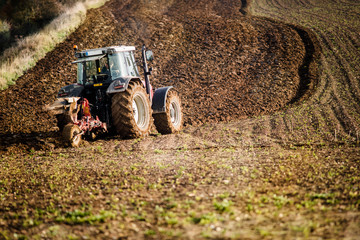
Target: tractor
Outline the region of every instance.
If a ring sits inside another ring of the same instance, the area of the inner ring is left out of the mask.
[[[152,69],[148,67],[147,61],[153,61],[153,51],[147,50],[144,44],[141,51],[142,59],[143,80],[140,76],[134,54],[135,46],[114,46],[80,51],[74,46],[76,60],[72,63],[77,65],[77,83],[60,88],[55,102],[46,108],[57,117],[57,124],[65,142],[72,147],[79,147],[82,137],[92,139],[103,133],[112,133],[117,134],[124,138],[135,138],[147,136],[154,122],[157,131],[162,134],[168,134],[178,132],[182,129],[183,121],[180,96],[172,86],[160,87],[154,91],[149,79]]]

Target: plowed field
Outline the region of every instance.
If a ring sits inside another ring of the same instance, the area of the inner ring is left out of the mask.
[[[154,70],[153,83],[155,87],[173,85],[181,92],[184,104],[185,124],[190,125],[235,120],[251,116],[273,112],[297,100],[302,83],[299,69],[303,64],[306,53],[306,49],[301,36],[294,28],[270,20],[244,17],[240,12],[241,3],[197,2],[182,2],[170,4],[165,2],[127,3],[114,1],[101,8],[90,12],[86,23],[80,27],[77,31],[20,79],[16,85],[1,93],[1,134],[48,132],[56,125],[54,118],[41,110],[44,104],[52,102],[60,86],[74,82],[75,66],[71,66],[70,62],[75,59],[71,50],[73,44],[78,44],[81,49],[121,44],[136,45],[139,49],[144,43],[156,53],[156,60],[153,65]]]
[[[360,136],[360,78],[359,59],[360,5],[357,1],[273,0],[234,1],[226,0],[167,1],[163,0],[131,1],[112,0],[100,8],[89,11],[85,22],[64,42],[59,45],[12,86],[0,93],[0,134],[1,140],[0,177],[0,238],[89,239],[201,239],[316,238],[355,239],[359,236],[360,212],[359,144]],[[79,149],[64,148],[58,135],[55,118],[43,111],[43,107],[54,100],[59,87],[75,82],[76,68],[69,63],[74,60],[72,45],[77,44],[81,50],[111,45],[135,45],[139,50],[144,42],[154,53],[152,84],[156,87],[174,85],[182,97],[186,128],[182,133],[162,136],[154,133],[146,139],[124,140],[112,136],[83,144]]]

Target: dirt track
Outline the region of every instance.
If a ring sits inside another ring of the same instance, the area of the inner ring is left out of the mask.
[[[360,5],[355,1],[275,0],[233,1],[155,1],[111,1],[99,9],[90,11],[86,22],[77,31],[19,80],[18,84],[0,93],[1,132],[0,205],[0,236],[60,239],[95,239],[273,239],[314,238],[357,239],[360,234],[360,154],[359,59]],[[158,56],[153,64],[154,71],[153,82],[155,86],[174,84],[183,96],[187,126],[182,133],[170,135],[153,135],[144,139],[123,140],[112,137],[86,143],[77,149],[63,148],[56,135],[54,119],[41,111],[40,106],[50,102],[59,87],[72,82],[75,69],[68,63],[73,60],[71,46],[76,42],[83,49],[115,44],[134,44],[139,48],[144,41]]]

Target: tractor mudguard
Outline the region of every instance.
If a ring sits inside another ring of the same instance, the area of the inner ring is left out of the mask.
[[[166,99],[168,91],[172,88],[174,87],[173,86],[169,86],[165,87],[157,88],[153,96],[152,102],[152,106],[153,114],[166,112],[165,106],[166,104]]]
[[[129,82],[134,80],[142,82],[141,81],[138,77],[120,77],[122,78],[118,78],[113,81],[112,82],[108,88],[106,92],[108,95],[120,92],[123,92],[128,88]]]
[[[75,83],[77,84],[72,84],[61,88],[58,93],[58,97],[80,97],[84,88],[82,85]]]

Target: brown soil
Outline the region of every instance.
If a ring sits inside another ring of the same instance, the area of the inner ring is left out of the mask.
[[[89,12],[85,23],[63,43],[60,44],[34,67],[18,80],[17,84],[0,93],[0,133],[6,141],[1,146],[6,146],[8,141],[13,142],[8,136],[30,134],[48,133],[55,130],[56,122],[54,117],[43,111],[43,106],[53,101],[60,87],[76,81],[75,67],[69,63],[75,59],[71,49],[73,44],[77,44],[82,49],[121,44],[135,45],[139,49],[144,43],[155,52],[156,59],[152,65],[154,70],[152,80],[153,87],[172,85],[181,93],[186,126],[223,121],[231,121],[276,111],[299,99],[304,93],[304,86],[314,79],[308,77],[308,68],[313,56],[313,50],[309,51],[303,41],[309,38],[296,28],[268,19],[245,17],[240,11],[241,3],[210,1],[185,1],[170,3],[159,1],[151,1],[147,3],[111,1],[103,7]]]
[[[296,239],[358,239],[360,235],[360,115],[359,22],[360,4],[356,1],[278,0],[234,1],[227,0],[167,1],[163,0],[131,1],[113,1],[99,9],[90,11],[84,24],[72,35],[19,80],[17,84],[0,93],[0,137],[1,142],[0,175],[0,239]],[[155,53],[153,86],[174,85],[182,96],[186,126],[180,134],[160,135],[155,133],[143,139],[122,140],[114,136],[103,137],[95,141],[84,141],[79,148],[65,148],[57,135],[55,118],[40,110],[46,104],[52,102],[59,87],[74,82],[75,68],[69,64],[73,59],[71,46],[75,43],[82,49],[118,44],[141,45],[145,42]]]

